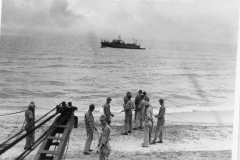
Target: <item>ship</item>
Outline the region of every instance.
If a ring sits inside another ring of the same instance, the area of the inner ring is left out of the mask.
[[[105,47],[115,48],[130,49],[144,49],[145,51],[145,48],[141,48],[139,43],[139,45],[137,45],[137,41],[136,39],[132,39],[135,41],[132,43],[125,43],[122,39],[120,34],[118,38],[119,39],[113,39],[112,42],[111,42],[104,40],[101,41],[101,48],[107,48]]]

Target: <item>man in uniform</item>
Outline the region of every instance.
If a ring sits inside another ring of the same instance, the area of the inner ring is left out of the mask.
[[[89,107],[89,109],[87,113],[85,114],[84,118],[85,124],[87,135],[86,143],[85,144],[84,153],[85,155],[89,155],[90,153],[88,152],[92,151],[94,151],[90,149],[93,138],[94,130],[96,130],[97,132],[97,130],[94,123],[94,118],[92,112],[94,111],[95,107],[94,103],[93,105],[92,103]]]
[[[151,105],[146,101],[145,103],[145,107],[144,120],[145,121],[144,128],[144,141],[142,145],[142,147],[149,147],[149,143],[151,139],[151,135],[153,122],[153,109]]]
[[[154,140],[149,144],[163,143],[162,140],[162,134],[163,126],[165,122],[165,112],[166,110],[164,104],[164,100],[162,99],[160,99],[159,102],[161,106],[159,112],[159,114],[158,115],[154,115],[156,116],[154,117],[158,119],[156,128]],[[156,141],[159,136],[159,140],[157,143]]]
[[[109,126],[111,122],[111,117],[114,117],[114,114],[111,113],[110,108],[110,103],[112,100],[109,96],[106,100],[106,102],[103,107],[104,116],[105,114],[107,118],[107,122]]]
[[[145,94],[147,94],[146,91],[143,91],[143,93],[145,101],[150,102],[149,97]]]
[[[128,98],[128,100],[126,104],[124,105],[125,117],[124,133],[121,135],[128,135],[128,133],[131,133],[132,129],[132,109],[134,109],[134,103],[131,99],[131,98],[132,97],[130,93],[127,98]]]
[[[134,121],[135,123],[137,118],[137,114],[138,110],[137,112],[140,101],[141,103],[141,98],[142,90],[139,90],[138,93],[139,93],[135,98],[135,112],[134,117]]]
[[[143,125],[143,118],[144,114],[145,104],[144,96],[145,95],[141,94],[140,99],[141,100],[137,109],[137,118],[136,123],[137,121],[136,126],[137,127],[132,130],[142,129]]]
[[[99,160],[107,160],[110,154],[111,150],[110,143],[109,144],[110,134],[110,130],[111,132],[110,128],[107,123],[107,119],[106,115],[101,115],[100,118],[101,125],[103,126],[102,131],[102,132],[99,142],[99,147],[100,153]]]
[[[35,117],[34,110],[35,112],[35,107],[34,102],[31,102],[29,105],[28,109],[25,112],[25,120],[26,126],[25,124],[25,129],[27,133],[31,132],[34,128]],[[26,144],[24,148],[24,149],[29,150],[31,150],[31,145],[34,144],[34,132],[33,132],[27,136],[26,139]]]

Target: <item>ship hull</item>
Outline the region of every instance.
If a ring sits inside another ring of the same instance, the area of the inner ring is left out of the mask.
[[[112,43],[101,42],[101,48],[107,48],[105,47],[115,48],[130,49],[146,49],[144,48],[140,48],[140,45],[130,44],[118,43],[120,44]]]

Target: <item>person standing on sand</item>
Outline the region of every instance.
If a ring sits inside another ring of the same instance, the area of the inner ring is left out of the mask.
[[[128,133],[131,133],[132,129],[132,109],[134,109],[134,103],[131,99],[132,95],[130,93],[127,97],[128,99],[127,103],[124,105],[125,117],[124,132],[122,135],[128,135]]]
[[[145,94],[147,94],[146,91],[143,91],[143,93],[145,101],[150,102],[149,97]]]
[[[163,143],[162,138],[162,134],[163,126],[165,122],[165,115],[166,109],[164,105],[164,101],[163,99],[159,99],[159,102],[161,106],[159,112],[159,114],[154,116],[156,117],[154,118],[158,118],[156,129],[155,134],[154,140],[150,143],[151,145],[154,144],[159,143]],[[157,143],[156,141],[159,136],[159,140]]]
[[[109,126],[111,122],[111,117],[114,117],[114,114],[111,113],[110,108],[110,103],[112,100],[109,96],[106,100],[106,102],[103,107],[104,116],[105,114],[107,118],[107,122]]]
[[[35,127],[34,128],[35,116],[35,106],[34,102],[31,102],[29,105],[28,109],[25,112],[25,120],[26,126],[25,124],[25,129],[27,133],[31,132]],[[29,150],[31,150],[31,145],[34,144],[34,138],[35,136],[33,131],[32,133],[27,136],[26,139],[26,143],[24,149]]]
[[[135,98],[135,102],[134,100],[135,104],[135,111],[134,118],[134,122],[136,122],[138,109],[139,103],[141,102],[141,98],[142,90],[139,90],[138,93],[139,93]]]
[[[135,128],[132,130],[142,129],[143,125],[143,118],[144,114],[143,116],[145,105],[144,95],[142,93],[140,99],[141,100],[138,107],[137,112],[136,128]]]
[[[101,115],[100,118],[101,125],[103,126],[101,135],[99,140],[99,144],[98,144],[100,152],[99,160],[107,160],[110,154],[111,150],[110,143],[109,144],[110,134],[111,131],[109,125],[107,123],[107,119],[106,115]]]
[[[90,155],[90,153],[88,152],[94,151],[90,149],[93,138],[94,130],[97,131],[97,130],[94,123],[94,118],[92,112],[94,111],[95,107],[94,103],[93,105],[92,103],[89,107],[88,113],[87,111],[84,117],[85,127],[86,127],[87,137],[84,149],[84,154],[86,155]]]
[[[151,135],[153,122],[153,109],[151,105],[147,102],[145,102],[145,106],[144,121],[145,121],[144,128],[144,141],[142,145],[142,147],[149,147],[149,143],[151,139]]]

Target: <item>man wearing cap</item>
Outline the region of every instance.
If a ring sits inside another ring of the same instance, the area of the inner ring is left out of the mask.
[[[97,130],[96,127],[95,127],[93,114],[92,114],[95,108],[95,105],[93,104],[92,103],[89,107],[88,113],[87,111],[84,117],[84,119],[87,135],[87,137],[85,145],[84,152],[85,155],[89,155],[90,153],[88,152],[92,151],[94,151],[90,149],[93,138],[94,130],[98,131]]]
[[[125,106],[124,104],[125,118],[124,133],[121,135],[128,135],[128,133],[131,133],[132,129],[132,109],[134,109],[134,103],[131,99],[132,95],[131,97],[131,94],[130,94],[127,96],[128,100],[126,104]]]
[[[110,108],[110,103],[112,100],[109,96],[106,100],[106,102],[103,107],[103,111],[107,118],[107,122],[109,126],[111,122],[111,117],[114,117],[114,114],[111,113]]]
[[[109,141],[110,137],[110,132],[111,132],[110,128],[107,123],[107,119],[106,115],[101,115],[100,117],[100,121],[103,128],[102,127],[102,132],[100,137],[98,146],[99,146],[100,153],[99,160],[107,160],[110,154],[111,150],[111,149]]]
[[[134,100],[135,104],[135,111],[134,118],[134,122],[136,122],[137,116],[137,114],[138,110],[137,112],[140,101],[141,103],[141,98],[142,90],[140,90],[139,89],[138,94],[135,98],[135,102]]]
[[[142,145],[142,147],[149,147],[149,143],[151,139],[151,135],[153,122],[153,109],[151,105],[149,104],[150,103],[146,101],[145,104],[144,120],[145,124],[144,125],[144,141]]]
[[[159,102],[161,106],[159,112],[159,114],[158,115],[154,115],[156,116],[154,117],[158,119],[156,128],[154,140],[149,144],[163,143],[162,140],[162,134],[163,126],[165,122],[165,113],[166,109],[164,105],[164,101],[163,99],[159,99]],[[159,140],[157,143],[156,141],[159,136]]]
[[[149,99],[149,97],[145,94],[147,94],[146,91],[143,91],[143,93],[145,101],[150,102]]]
[[[145,104],[144,96],[142,93],[140,96],[140,100],[141,100],[137,109],[137,115],[136,124],[136,128],[135,128],[132,130],[142,129],[143,125],[143,118],[144,114]]]
[[[34,102],[31,102],[29,105],[28,109],[25,112],[25,120],[26,126],[25,124],[25,129],[27,133],[31,132],[35,127],[34,128],[35,116],[35,106]],[[31,145],[34,144],[34,132],[33,132],[27,136],[26,139],[26,144],[24,148],[24,149],[29,150],[31,150]]]

